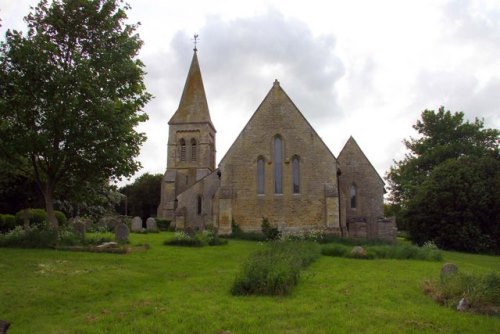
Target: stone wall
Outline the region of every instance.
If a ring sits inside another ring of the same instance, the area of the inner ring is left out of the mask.
[[[266,217],[272,225],[282,230],[302,230],[331,227],[340,232],[339,207],[337,185],[337,163],[335,158],[314,130],[276,81],[273,87],[218,166],[221,172],[221,197],[223,210],[219,212],[219,220],[226,222],[232,219],[245,231],[260,231],[262,218]],[[281,193],[275,193],[274,183],[275,161],[273,143],[276,136],[280,137],[283,143],[282,172],[283,188]],[[261,156],[264,160],[264,194],[257,194],[257,161]],[[293,193],[292,160],[295,156],[299,158],[300,189],[298,193]],[[325,189],[335,189],[334,193]]]
[[[383,181],[353,138],[351,137],[347,142],[338,157],[338,161],[341,172],[339,178],[339,182],[341,197],[341,211],[346,213],[342,219],[351,224],[355,222],[365,221],[366,225],[366,237],[374,239],[379,237],[379,230],[377,220],[383,216],[383,205],[384,185]],[[362,232],[355,223],[354,228],[349,228],[349,235],[352,237],[361,237]],[[356,203],[355,207],[351,207],[351,188],[353,184],[356,188]]]

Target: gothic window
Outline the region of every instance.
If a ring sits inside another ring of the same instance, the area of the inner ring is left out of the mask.
[[[282,140],[280,136],[276,136],[274,139],[274,177],[275,193],[278,194],[282,194],[282,175],[283,163],[282,165],[283,149]]]
[[[201,215],[202,211],[202,198],[203,197],[199,196],[197,198],[197,214],[200,215]]]
[[[350,205],[351,209],[355,209],[357,206],[357,186],[353,183],[350,188]]]
[[[197,144],[195,138],[191,139],[191,161],[196,161],[197,159]]]
[[[184,139],[181,139],[179,144],[180,148],[180,160],[182,161],[186,161],[186,144]]]
[[[298,194],[296,193],[300,193],[300,177],[299,160],[298,156],[294,156],[292,159],[292,171],[293,189],[293,193]]]
[[[265,162],[263,157],[259,157],[257,161],[257,194],[264,194],[265,190],[265,166]]]

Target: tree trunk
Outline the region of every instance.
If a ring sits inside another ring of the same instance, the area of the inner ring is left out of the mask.
[[[55,213],[53,201],[53,192],[52,188],[48,183],[43,192],[43,194],[45,199],[46,209],[48,217],[49,228],[58,229],[58,222]]]

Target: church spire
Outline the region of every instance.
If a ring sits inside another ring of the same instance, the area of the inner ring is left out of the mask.
[[[181,99],[177,110],[170,120],[168,124],[203,123],[209,123],[213,127],[210,116],[202,78],[197,56],[197,50],[195,45],[194,52],[190,68],[187,77]]]

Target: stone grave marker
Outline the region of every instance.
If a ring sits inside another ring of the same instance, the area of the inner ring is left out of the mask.
[[[458,268],[455,264],[451,263],[446,263],[442,266],[440,274],[441,279],[445,279],[450,277],[457,273],[458,269]]]
[[[115,229],[115,238],[116,242],[120,243],[124,243],[128,242],[129,232],[129,230],[126,224],[122,223],[118,223],[120,224],[116,224]]]
[[[29,209],[24,209],[21,214],[20,217],[23,221],[23,224],[24,228],[28,228],[30,224],[30,220],[32,217],[32,216]]]
[[[147,219],[146,224],[146,228],[148,232],[158,232],[158,229],[157,224],[155,218],[150,217],[150,218]]]
[[[134,232],[141,232],[143,228],[142,225],[142,219],[139,217],[137,216],[132,219],[131,227],[131,231]]]

